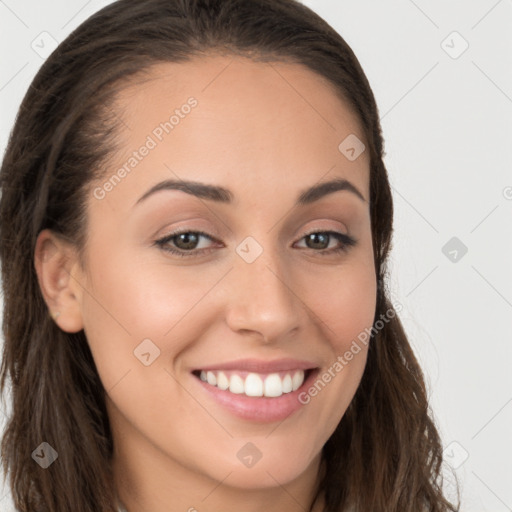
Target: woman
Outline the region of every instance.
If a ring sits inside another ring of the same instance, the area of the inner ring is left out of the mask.
[[[365,74],[345,41],[311,10],[292,0],[120,0],[101,10],[76,29],[44,63],[24,99],[1,167],[1,223],[5,338],[1,383],[12,380],[13,410],[1,445],[4,464],[18,511],[259,511],[457,511],[443,496],[441,482],[442,446],[428,407],[423,376],[386,289],[386,259],[390,248],[393,211],[377,108]]]

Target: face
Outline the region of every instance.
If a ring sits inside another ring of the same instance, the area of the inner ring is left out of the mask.
[[[259,63],[237,57],[212,56],[181,64],[162,64],[152,69],[150,79],[135,83],[120,93],[115,109],[121,122],[119,149],[108,164],[103,180],[93,184],[88,199],[88,241],[85,270],[73,267],[75,307],[62,305],[61,328],[66,329],[66,314],[76,320],[72,330],[84,329],[104,387],[118,457],[133,466],[146,467],[156,480],[170,474],[193,474],[210,483],[224,480],[234,487],[252,489],[282,485],[318,471],[321,449],[343,416],[358,387],[368,357],[365,345],[348,361],[344,355],[359,334],[372,325],[377,300],[369,206],[369,158],[366,150],[355,159],[338,147],[347,136],[364,138],[357,118],[321,77],[297,64]],[[305,191],[332,180],[346,180],[345,185],[307,195]],[[185,181],[200,185],[183,187]]]

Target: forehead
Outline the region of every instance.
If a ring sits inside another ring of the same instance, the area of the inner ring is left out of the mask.
[[[126,195],[133,199],[138,192],[146,189],[160,179],[181,177],[206,182],[223,184],[249,191],[255,187],[272,189],[276,186],[296,184],[290,192],[295,198],[297,188],[303,188],[325,178],[344,177],[351,180],[368,200],[369,160],[366,152],[351,162],[340,149],[340,144],[348,137],[364,138],[359,119],[348,104],[340,99],[327,79],[299,64],[282,62],[258,62],[238,56],[211,55],[180,63],[162,63],[152,67],[118,94],[114,108],[120,120],[119,145],[110,171],[127,163],[142,146],[152,147],[134,165],[122,186]]]

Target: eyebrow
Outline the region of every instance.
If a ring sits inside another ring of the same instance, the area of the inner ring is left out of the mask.
[[[164,190],[178,190],[199,198],[227,204],[232,203],[234,196],[230,190],[220,186],[207,184],[195,181],[177,180],[170,179],[158,183],[152,187],[139,198],[134,206],[142,202],[155,193]],[[329,194],[339,191],[347,191],[352,193],[364,202],[367,202],[363,195],[349,180],[338,178],[315,185],[302,191],[296,199],[296,205],[301,206],[310,204]]]

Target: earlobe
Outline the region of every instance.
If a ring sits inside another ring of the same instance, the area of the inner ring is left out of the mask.
[[[82,288],[73,272],[77,266],[77,259],[76,252],[71,244],[48,229],[39,232],[34,253],[34,264],[41,292],[51,315],[56,324],[64,331],[72,333],[77,332],[83,329],[82,307]]]

